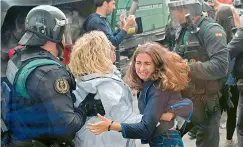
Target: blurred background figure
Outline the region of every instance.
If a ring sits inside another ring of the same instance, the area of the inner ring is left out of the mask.
[[[229,1],[219,0],[208,0],[208,4],[214,9],[215,9],[215,13],[217,13],[217,11],[221,8],[219,7],[226,6],[227,6],[231,8],[232,10],[234,21],[237,28],[241,27],[240,26],[240,18],[238,13],[233,5],[232,5],[233,3]],[[215,15],[216,17],[216,14]]]
[[[233,136],[236,126],[237,109],[239,97],[239,92],[236,85],[236,81],[234,76],[233,74],[233,70],[235,63],[235,59],[230,59],[230,64],[228,76],[227,80],[225,84],[221,90],[222,96],[220,99],[221,109],[222,107],[222,112],[227,110],[227,116],[226,131],[227,137],[226,135],[225,147],[233,147],[237,145],[237,144],[233,139],[232,141]],[[233,15],[232,9],[228,6],[224,6],[220,7],[216,14],[216,22],[220,24],[224,29],[227,35],[227,44],[231,41],[233,37],[235,32],[237,29],[234,24]]]

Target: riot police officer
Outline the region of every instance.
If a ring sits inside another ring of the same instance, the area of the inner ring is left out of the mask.
[[[220,91],[222,85],[219,80],[227,75],[229,63],[229,53],[227,49],[226,39],[226,35],[222,27],[209,18],[202,14],[202,4],[200,0],[169,0],[168,3],[173,25],[180,25],[180,27],[177,31],[176,38],[176,42],[174,50],[176,52],[186,60],[187,58],[190,69],[189,76],[191,80],[183,93],[184,97],[188,97],[192,99],[194,107],[193,115],[191,120],[193,124],[197,126],[198,129],[196,139],[196,145],[199,147],[219,147],[219,124],[221,115],[219,103]]]
[[[23,46],[22,48],[16,48],[15,53],[9,61],[6,73],[8,81],[2,81],[3,99],[4,104],[2,104],[2,118],[8,128],[11,137],[7,143],[6,141],[7,146],[21,147],[44,146],[72,146],[72,139],[74,138],[75,134],[83,125],[86,119],[85,115],[81,109],[74,107],[75,98],[73,98],[71,92],[75,87],[75,81],[71,74],[62,65],[59,60],[62,55],[63,47],[65,43],[65,34],[68,23],[67,19],[62,11],[53,6],[45,5],[41,5],[32,9],[27,15],[25,22],[26,31],[19,44]]]
[[[243,43],[243,28],[239,28],[232,40],[231,41],[228,45],[228,48],[230,52],[230,55],[231,59],[232,59],[236,58],[234,67],[233,72],[234,77],[236,77],[238,90],[239,90],[239,97],[238,110],[239,108],[238,116],[237,127],[238,145],[239,147],[243,146],[243,47],[242,49]]]

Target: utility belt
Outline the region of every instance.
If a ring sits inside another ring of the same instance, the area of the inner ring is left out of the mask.
[[[190,99],[192,100],[194,107],[195,108],[197,108],[198,105],[200,105],[205,108],[203,110],[205,115],[204,116],[205,118],[209,118],[210,116],[211,115],[212,115],[222,109],[220,107],[220,102],[219,102],[221,95],[221,93],[219,92],[212,94],[204,94],[206,93],[200,94],[195,94],[195,93],[191,95]],[[185,92],[186,91],[182,92],[183,98],[185,94]],[[198,114],[195,114],[193,111],[193,115],[196,115]]]
[[[220,81],[216,80],[200,80],[198,79],[194,80],[196,79],[191,79],[191,80],[188,85],[182,93],[183,97],[192,98],[194,94],[195,95],[213,95],[219,93],[221,89],[223,84],[220,84]]]
[[[197,108],[197,105],[202,105],[200,106],[204,107],[204,111],[205,115],[203,115],[207,118],[211,115],[215,113],[220,110],[220,102],[219,102],[221,95],[220,91],[221,87],[218,81],[201,81],[200,85],[197,81],[198,84],[189,83],[189,84],[186,89],[182,91],[182,96],[185,97],[190,98],[193,102],[195,108]],[[194,113],[193,115],[198,115]]]
[[[2,147],[74,147],[74,146],[73,142],[72,144],[69,144],[65,142],[62,143],[54,142],[53,143],[48,145],[40,141],[36,140],[29,140],[27,141],[17,141],[11,142],[11,141],[6,145],[2,145]]]
[[[218,93],[210,95],[194,95],[194,99],[195,97],[199,103],[199,105],[203,105],[204,107],[204,111],[206,119],[207,118],[214,114],[215,113],[221,110],[220,105],[220,100],[219,102],[221,95],[220,97],[220,92],[218,92]],[[193,98],[192,101],[194,101]],[[199,102],[198,100],[199,98]]]
[[[60,142],[62,141],[48,141],[48,143],[43,141],[37,140],[30,140],[22,141],[16,140],[12,138],[10,138],[9,142],[6,144],[1,146],[6,147],[73,147],[75,146],[73,142],[71,141],[67,142],[67,141]]]
[[[1,146],[4,147],[73,147],[75,146],[72,140],[62,139],[60,139],[60,141],[55,140],[51,139],[45,139],[48,141],[33,140],[29,140],[21,141],[17,139],[17,138],[12,135],[5,124],[1,118]]]

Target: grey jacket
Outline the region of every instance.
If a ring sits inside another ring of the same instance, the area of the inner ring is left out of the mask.
[[[142,115],[137,114],[133,113],[132,100],[132,94],[130,89],[128,85],[124,83],[119,72],[114,65],[112,73],[104,75],[98,74],[85,75],[76,80],[77,84],[77,88],[74,92],[77,100],[75,104],[77,106],[82,102],[88,93],[96,93],[95,99],[101,99],[103,106],[105,110],[105,117],[106,117],[116,122],[125,123],[135,123],[141,121]],[[80,131],[78,131],[74,140],[75,146],[80,147],[135,147],[135,140],[123,138],[121,133],[113,131],[109,132],[105,132],[99,135],[96,135],[90,132],[87,128],[87,122],[95,123],[101,120],[96,117],[88,117],[85,124]]]

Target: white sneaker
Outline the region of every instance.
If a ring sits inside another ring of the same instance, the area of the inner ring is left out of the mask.
[[[221,129],[225,129],[226,127],[226,122],[222,123],[220,123],[220,127]]]
[[[224,146],[225,147],[237,147],[237,142],[234,141],[236,140],[226,140]]]

